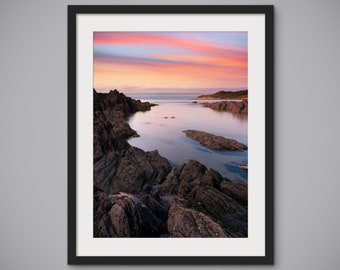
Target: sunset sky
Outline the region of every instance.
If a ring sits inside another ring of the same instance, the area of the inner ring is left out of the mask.
[[[247,89],[248,71],[248,43],[247,32],[94,32],[94,88],[101,92],[107,92],[111,89],[116,89],[123,92],[137,93],[168,92],[215,92],[219,90],[225,90],[232,89],[236,90]]]

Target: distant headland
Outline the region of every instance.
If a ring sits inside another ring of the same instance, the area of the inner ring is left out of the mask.
[[[239,91],[220,91],[213,94],[207,95],[201,95],[195,98],[195,100],[239,100],[248,99],[248,90],[243,90]]]
[[[207,102],[201,103],[204,107],[208,107],[213,110],[218,111],[226,111],[236,113],[248,114],[248,90],[242,90],[240,91],[234,91],[236,92],[228,91],[220,91],[213,94],[207,95],[201,95],[193,99],[196,100],[222,100],[224,101],[212,102]],[[197,101],[192,102],[197,104]]]

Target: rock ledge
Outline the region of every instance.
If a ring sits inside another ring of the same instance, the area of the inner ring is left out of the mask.
[[[247,146],[233,139],[229,139],[221,136],[216,136],[216,135],[201,131],[195,130],[184,130],[183,132],[190,138],[195,140],[202,144],[203,145],[211,149],[216,150],[222,151],[224,150],[235,151],[239,151],[246,150]]]

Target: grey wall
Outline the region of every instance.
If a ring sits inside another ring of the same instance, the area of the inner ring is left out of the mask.
[[[0,169],[0,269],[108,269],[114,267],[106,266],[72,267],[67,265],[67,71],[67,4],[135,4],[141,1],[97,1],[1,0],[0,5]],[[338,101],[340,80],[340,31],[340,2],[336,0],[311,1],[307,0],[288,0],[284,1],[167,1],[144,1],[145,4],[175,3],[203,4],[275,4],[275,141],[275,172],[276,264],[265,268],[280,270],[285,269],[338,269],[340,264],[340,225],[339,210],[340,202],[339,155],[340,149],[339,142],[340,134]],[[175,269],[237,269],[264,268],[247,266],[179,267]],[[116,266],[115,269],[148,269],[151,267],[126,267]]]

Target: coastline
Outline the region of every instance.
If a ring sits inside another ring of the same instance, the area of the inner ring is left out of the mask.
[[[247,184],[242,182],[233,182],[221,176],[217,171],[207,168],[196,160],[189,160],[177,169],[172,169],[168,160],[160,155],[157,150],[148,152],[132,146],[126,140],[132,136],[137,136],[137,132],[131,129],[125,118],[138,111],[148,111],[154,104],[134,100],[115,90],[107,94],[99,94],[94,91],[94,231],[94,237],[159,237],[163,236],[172,237],[247,237]],[[209,226],[203,229],[198,225],[199,218],[204,219]]]

